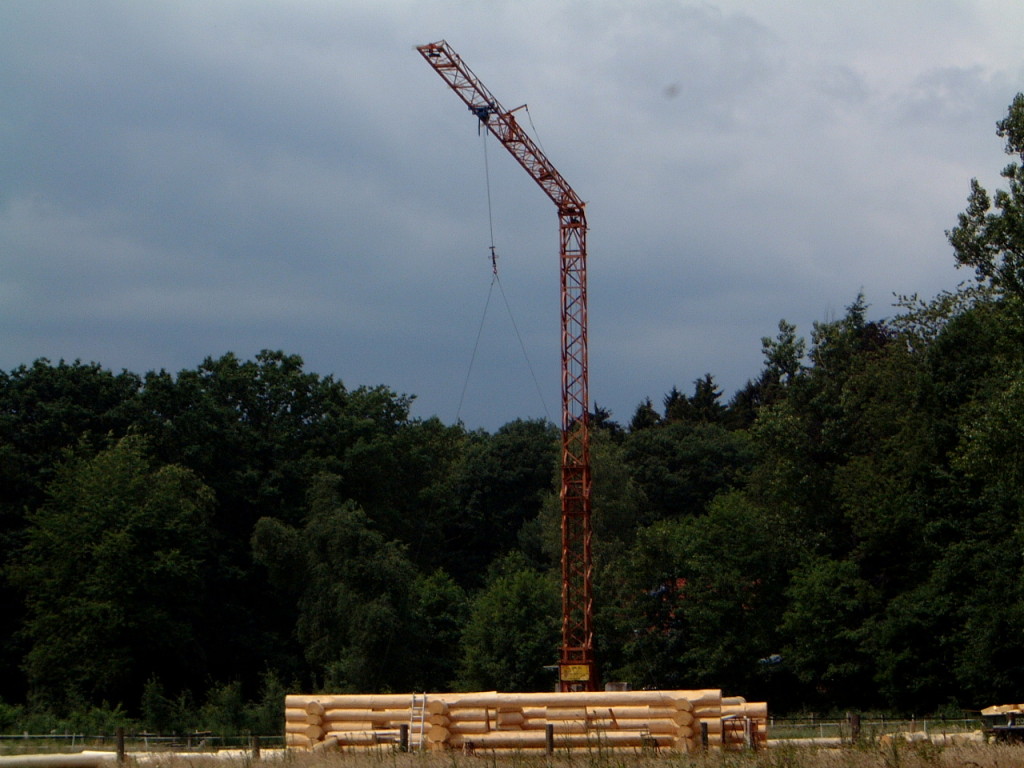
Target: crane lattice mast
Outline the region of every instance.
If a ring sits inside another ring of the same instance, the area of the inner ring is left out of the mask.
[[[561,493],[562,567],[562,643],[559,664],[561,690],[595,690],[596,681],[592,620],[591,489],[587,339],[586,230],[585,204],[522,128],[511,111],[504,108],[474,75],[445,40],[416,47],[422,56],[457,94],[477,118],[535,180],[557,207],[560,237],[562,422]]]

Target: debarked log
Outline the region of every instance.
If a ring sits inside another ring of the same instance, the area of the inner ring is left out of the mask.
[[[689,725],[694,721],[692,710],[666,707],[636,706],[620,706],[618,707],[593,707],[587,708],[587,717],[596,718],[619,720],[670,719],[681,725]],[[528,717],[543,717],[543,710],[531,709],[523,711]]]
[[[366,709],[327,709],[322,717],[322,721],[328,723],[350,721],[361,721],[379,723],[409,723],[411,712],[410,708],[400,709],[374,710]]]
[[[373,730],[369,731],[353,731],[334,733],[331,734],[331,738],[336,739],[339,747],[351,745],[356,746],[366,746],[380,744],[388,744],[397,743],[399,736],[399,732],[392,730]]]
[[[702,701],[710,696],[710,691],[701,690],[689,692],[695,694],[692,699],[682,691],[583,692],[561,693],[523,693],[519,694],[497,693],[481,693],[465,694],[454,701],[448,700],[449,709],[453,711],[460,708],[538,707],[571,708],[605,706],[641,705],[685,708],[695,700]],[[714,700],[720,700],[720,692]]]
[[[695,730],[690,726],[681,726],[667,720],[645,721],[624,721],[588,720],[586,721],[558,721],[550,724],[555,734],[566,733],[593,733],[597,734],[612,733],[662,734],[680,736],[692,736]],[[532,720],[522,725],[522,730],[534,731],[545,729],[547,725],[535,724]]]
[[[309,748],[313,743],[304,733],[285,732],[285,745],[288,747],[300,747]]]
[[[767,719],[768,715],[767,702],[751,702],[737,705],[723,705],[721,712],[723,717],[730,715],[735,715],[749,717],[755,719]]]
[[[616,748],[656,746],[666,748],[676,748],[678,740],[676,736],[664,735],[648,735],[636,732],[601,732],[585,734],[556,734],[554,738],[554,748],[576,748],[585,747],[597,749],[603,747]],[[546,734],[542,731],[495,731],[487,734],[471,735],[453,735],[449,742],[451,746],[465,748],[498,749],[536,748],[546,746]]]
[[[371,721],[336,721],[328,723],[324,723],[323,727],[325,733],[339,733],[361,731],[384,730],[383,726],[379,726]]]
[[[290,694],[285,697],[285,708],[305,708],[311,702],[317,702],[327,710],[334,709],[407,709],[411,708],[414,697],[422,700],[423,694],[405,693],[401,694],[337,694],[333,695],[315,694]],[[432,700],[445,701],[458,698],[461,694],[428,694],[427,699],[428,708]]]

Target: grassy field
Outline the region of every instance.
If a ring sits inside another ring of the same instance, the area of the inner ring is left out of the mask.
[[[163,768],[255,768],[261,764],[291,768],[1013,768],[1024,765],[1024,746],[977,744],[959,746],[942,746],[926,742],[872,742],[852,747],[822,748],[811,746],[777,746],[756,752],[716,752],[693,754],[645,754],[621,751],[575,751],[570,754],[542,755],[482,753],[467,755],[459,752],[402,754],[392,750],[352,753],[307,753],[293,750],[267,752],[259,763],[248,756],[218,759],[208,754],[147,756],[138,763]]]
[[[1015,768],[1024,764],[1024,747],[989,744],[975,744],[963,746],[941,746],[927,742],[874,742],[854,747],[831,749],[801,746],[779,746],[756,752],[715,752],[689,755],[666,753],[649,755],[626,752],[588,752],[584,750],[554,756],[514,754],[505,755],[448,753],[402,754],[393,752],[316,754],[290,752],[279,760],[294,768],[670,768],[674,766],[681,768]],[[190,768],[201,763],[201,759],[189,762]]]

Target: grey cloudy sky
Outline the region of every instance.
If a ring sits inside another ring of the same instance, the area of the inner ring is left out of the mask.
[[[944,234],[963,210],[971,176],[994,188],[1006,159],[993,127],[1024,83],[1024,4],[1017,0],[737,0],[628,2],[535,0],[134,1],[6,0],[0,6],[0,365],[5,371],[40,357],[98,362],[111,369],[178,371],[230,350],[247,359],[266,347],[302,355],[310,371],[337,376],[349,386],[382,384],[418,397],[412,414],[492,429],[516,417],[559,416],[558,240],[555,208],[499,145],[479,138],[473,119],[413,46],[446,38],[507,108],[526,103],[541,146],[588,205],[591,397],[625,423],[638,403],[712,373],[728,396],[761,371],[760,341],[785,317],[808,336],[813,322],[835,318],[863,289],[874,318],[892,315],[892,293],[931,295],[969,276],[955,270]],[[501,282],[519,337],[499,292],[483,313],[491,280],[485,151]]]

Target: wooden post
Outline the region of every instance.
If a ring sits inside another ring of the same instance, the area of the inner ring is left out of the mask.
[[[700,722],[700,741],[701,749],[705,751],[708,749],[709,743],[709,731],[707,722]]]
[[[251,756],[253,760],[261,760],[261,750],[260,737],[257,735],[252,735],[250,739]]]
[[[545,735],[546,751],[547,755],[552,755],[554,752],[554,728],[553,724],[549,723],[545,725]]]
[[[124,765],[126,762],[125,737],[125,730],[123,726],[118,726],[116,729],[116,758],[118,765]]]
[[[859,741],[861,730],[861,718],[859,713],[848,713],[847,716],[850,726],[851,740],[855,743]]]
[[[399,751],[404,752],[409,752],[409,726],[406,722],[399,725]]]

